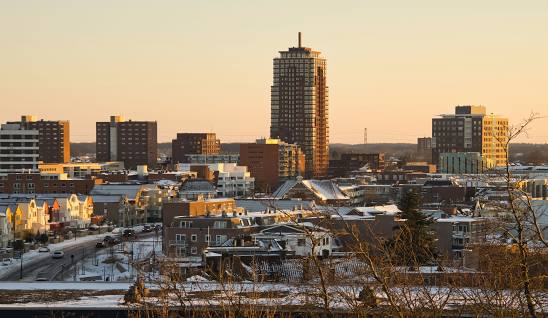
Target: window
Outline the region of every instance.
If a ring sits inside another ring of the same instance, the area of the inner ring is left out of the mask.
[[[227,222],[225,221],[215,221],[214,224],[213,228],[218,229],[227,228]]]
[[[226,241],[227,239],[227,235],[216,235],[216,245],[220,245]]]
[[[191,228],[192,226],[192,221],[180,221],[179,223],[179,227],[182,228]]]
[[[210,239],[210,235],[208,234],[205,235],[205,240],[204,241],[208,243],[209,243]]]
[[[192,242],[196,242],[197,240],[197,235],[196,234],[192,234],[191,236],[191,240]]]
[[[300,246],[305,246],[306,242],[307,241],[303,238],[299,239],[298,238],[297,245]]]
[[[182,242],[186,241],[186,234],[176,234],[175,236],[175,240],[178,241]]]
[[[192,246],[191,249],[191,253],[192,255],[196,255],[197,253],[197,248],[196,246]]]

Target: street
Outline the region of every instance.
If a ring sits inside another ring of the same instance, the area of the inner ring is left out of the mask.
[[[20,268],[14,269],[7,272],[0,278],[0,281],[25,281],[27,282],[39,280],[44,280],[51,281],[62,280],[63,276],[67,277],[68,273],[72,273],[73,265],[77,264],[85,258],[94,254],[96,249],[95,244],[102,239],[87,241],[81,243],[60,249],[64,252],[64,257],[60,259],[53,259],[50,253],[44,253],[44,257],[40,257],[34,258],[29,261],[25,261],[25,254],[23,257],[23,280],[20,279]],[[155,233],[140,233],[138,238],[144,238],[151,237]],[[15,260],[15,263],[19,264],[20,260]],[[117,244],[114,248],[118,248]],[[70,257],[74,254],[74,258]]]

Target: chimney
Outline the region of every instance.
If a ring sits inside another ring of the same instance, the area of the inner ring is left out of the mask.
[[[301,39],[301,32],[298,32],[298,47],[301,48],[301,42],[302,44]]]

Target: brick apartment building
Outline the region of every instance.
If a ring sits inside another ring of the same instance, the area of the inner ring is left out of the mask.
[[[352,172],[358,170],[367,164],[372,171],[380,171],[384,170],[385,164],[385,159],[384,153],[346,153],[342,154],[340,159],[334,159],[329,161],[329,173],[330,177],[334,178],[339,177],[349,177]]]
[[[296,144],[288,144],[277,139],[259,139],[256,143],[240,144],[240,165],[247,166],[252,175],[255,179],[255,186],[258,191],[269,193],[274,191],[282,182],[304,175],[305,171],[305,155]]]
[[[6,175],[0,176],[0,193],[28,194],[41,193],[50,193],[54,194],[58,193],[79,194],[88,194],[93,188],[96,181],[92,179],[71,179],[58,175],[45,175],[38,173],[10,173]]]
[[[187,155],[217,155],[220,151],[220,140],[216,138],[216,133],[178,133],[176,139],[172,139],[172,163],[187,163],[188,161]]]
[[[45,163],[63,163],[70,162],[70,126],[69,121],[63,120],[54,121],[46,120],[37,120],[36,116],[28,115],[22,116],[20,121],[8,122],[10,124],[19,124],[23,130],[38,130],[38,138],[39,154],[38,161],[41,161]]]
[[[120,116],[111,116],[110,122],[96,122],[96,155],[97,161],[103,162],[112,161],[123,161],[126,169],[134,169],[139,165],[147,165],[150,167],[155,167],[157,162],[157,123],[154,121],[126,121]]]

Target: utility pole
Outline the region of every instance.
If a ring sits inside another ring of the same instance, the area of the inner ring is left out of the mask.
[[[21,260],[20,265],[20,280],[24,279],[23,278],[23,253],[24,255],[23,251],[25,250],[20,250],[20,262]]]

